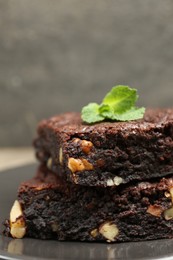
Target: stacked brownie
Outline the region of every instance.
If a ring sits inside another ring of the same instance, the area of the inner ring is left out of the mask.
[[[91,125],[83,123],[79,113],[67,113],[44,120],[38,125],[37,137],[34,142],[37,157],[40,162],[40,166],[34,178],[21,184],[18,193],[18,198],[13,205],[10,215],[10,220],[6,222],[6,228],[5,233],[20,238],[25,236],[44,239],[117,242],[126,241],[135,241],[173,237],[173,109],[147,109],[143,119],[126,122],[104,122]]]

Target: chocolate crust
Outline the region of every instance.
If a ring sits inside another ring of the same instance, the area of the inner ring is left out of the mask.
[[[163,238],[173,238],[173,226],[172,197],[173,177],[153,180],[149,182],[143,182],[131,184],[123,184],[116,188],[112,187],[103,188],[101,187],[87,187],[68,183],[58,177],[55,173],[48,171],[42,166],[37,173],[37,177],[29,181],[25,182],[20,186],[18,194],[18,200],[21,206],[23,213],[23,217],[26,224],[26,237],[46,239],[66,240],[115,242],[134,241],[147,240]],[[10,222],[7,220],[5,234],[10,236]]]
[[[157,177],[161,177],[173,174],[173,109],[147,109],[143,119],[127,122],[105,122],[89,125],[82,122],[79,113],[68,113],[53,117],[47,120],[40,122],[37,132],[37,137],[34,141],[34,145],[37,157],[43,164],[47,164],[50,169],[61,176],[70,181],[77,184],[89,186],[114,186],[134,180],[142,181]]]

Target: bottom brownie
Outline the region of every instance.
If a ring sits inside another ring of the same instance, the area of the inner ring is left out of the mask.
[[[18,192],[18,197],[13,206],[10,213],[10,220],[5,222],[6,227],[4,233],[16,238],[29,237],[45,239],[67,240],[90,241],[104,241],[111,242],[134,241],[147,240],[163,238],[173,238],[173,176],[168,178],[157,179],[151,182],[145,182],[121,185],[117,187],[98,188],[94,187],[84,187],[66,183],[55,174],[46,170],[43,167],[39,169],[36,177],[29,181],[22,183]]]

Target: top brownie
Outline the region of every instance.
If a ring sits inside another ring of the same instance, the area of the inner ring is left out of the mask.
[[[50,169],[70,181],[77,184],[91,186],[115,186],[135,180],[145,180],[157,177],[162,177],[173,173],[173,109],[147,109],[143,119],[126,122],[103,122],[90,125],[81,121],[80,113],[65,113],[40,122],[37,131],[38,135],[34,142],[37,158]]]

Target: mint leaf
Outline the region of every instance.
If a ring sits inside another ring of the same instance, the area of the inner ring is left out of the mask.
[[[120,85],[113,87],[110,92],[106,95],[101,104],[99,105],[96,103],[90,103],[82,109],[81,114],[82,120],[88,123],[94,123],[99,122],[104,120],[125,121],[135,120],[143,118],[143,116],[145,112],[145,108],[141,107],[141,108],[136,107],[135,104],[138,98],[137,91],[138,90],[130,88],[127,86]]]
[[[101,104],[99,108],[99,111],[102,116],[106,119],[107,118],[108,119],[112,119],[114,116],[114,111],[112,107],[107,104]]]
[[[125,112],[126,113],[118,114],[111,114],[111,118],[112,120],[123,121],[128,121],[135,120],[143,118],[143,116],[145,112],[145,108],[144,107],[140,108],[134,107],[132,109]]]
[[[145,108],[143,107],[141,108],[133,107],[129,110],[125,112],[121,113],[114,113],[114,110],[108,105],[103,104],[103,105],[100,106],[99,109],[100,114],[106,119],[109,119],[119,121],[126,121],[135,120],[143,118],[143,116],[145,112]]]
[[[103,100],[102,104],[107,104],[113,109],[115,113],[120,113],[124,112],[128,110],[133,106],[137,99],[138,98],[136,89],[128,88],[130,87],[126,86],[118,85],[120,86],[113,87],[111,91],[107,94]]]
[[[92,123],[99,122],[104,120],[104,118],[101,114],[100,116],[99,109],[99,105],[96,103],[89,103],[87,106],[83,107],[82,112],[81,111],[82,115],[82,117],[81,115],[83,121],[88,123]]]

